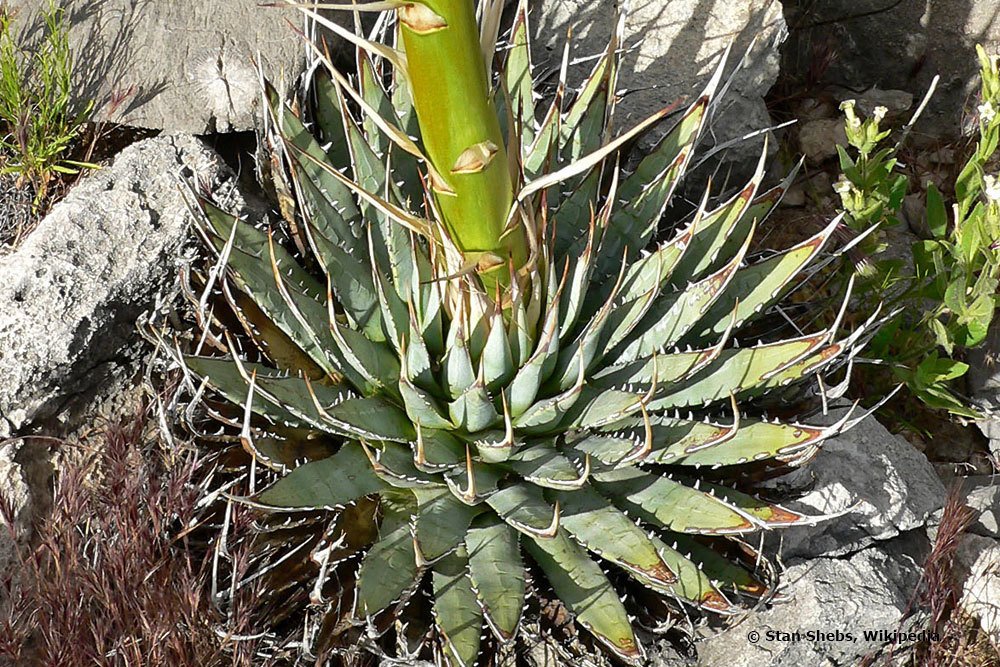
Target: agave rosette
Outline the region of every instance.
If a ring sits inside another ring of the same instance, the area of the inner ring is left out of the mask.
[[[290,224],[272,227],[249,224],[204,201],[201,232],[216,259],[208,281],[216,311],[199,298],[206,345],[226,354],[183,356],[184,366],[242,411],[241,440],[260,465],[288,474],[246,500],[271,511],[333,510],[375,502],[378,530],[344,556],[361,560],[351,604],[354,618],[370,622],[407,604],[422,582],[433,592],[433,615],[440,649],[452,665],[474,664],[484,626],[502,643],[518,634],[530,571],[538,571],[580,625],[623,660],[639,660],[643,652],[616,584],[621,578],[682,605],[726,613],[769,592],[770,578],[713,541],[753,554],[742,538],[762,530],[805,522],[807,517],[720,484],[729,472],[751,462],[799,464],[846,423],[824,427],[754,418],[746,401],[823,372],[852,354],[864,329],[839,339],[836,326],[809,335],[738,346],[734,336],[777,303],[818,259],[838,222],[786,251],[753,260],[748,250],[756,228],[776,205],[786,186],[761,191],[764,157],[752,178],[735,196],[709,206],[708,192],[697,212],[666,241],[654,244],[660,220],[709,119],[723,67],[686,111],[665,110],[616,138],[611,130],[619,62],[615,39],[575,95],[561,82],[546,110],[540,108],[529,53],[527,15],[522,3],[503,50],[503,63],[493,81],[514,191],[508,226],[525,234],[530,252],[525,262],[460,250],[438,217],[439,176],[423,156],[410,91],[394,51],[360,40],[355,78],[324,70],[311,80],[316,110],[308,125],[271,91],[267,94],[283,165],[275,170]],[[618,168],[619,150],[661,121],[674,124],[630,172]],[[451,174],[483,167],[497,152],[484,141]]]

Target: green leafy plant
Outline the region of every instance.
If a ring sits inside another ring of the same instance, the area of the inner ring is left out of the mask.
[[[968,371],[968,365],[956,358],[961,350],[979,345],[985,338],[997,304],[997,288],[1000,277],[1000,184],[985,170],[1000,141],[1000,74],[997,57],[990,57],[978,46],[982,80],[978,143],[955,182],[954,201],[949,204],[932,181],[926,184],[926,219],[931,238],[912,244],[913,263],[908,268],[901,259],[882,259],[877,255],[887,248],[881,230],[899,223],[898,217],[909,183],[897,164],[896,146],[886,145],[890,132],[880,127],[885,111],[877,108],[873,117],[862,120],[856,114],[852,100],[843,104],[849,147],[838,146],[842,174],[835,188],[841,198],[845,222],[858,232],[877,231],[866,239],[866,260],[861,263],[859,272],[871,290],[864,291],[873,302],[881,301],[900,312],[874,338],[868,354],[889,364],[894,374],[925,404],[971,418],[980,413],[955,394],[953,383]]]
[[[92,164],[68,159],[66,155],[79,135],[90,115],[94,104],[88,103],[78,108],[71,98],[73,59],[63,10],[54,0],[50,0],[43,12],[44,36],[40,44],[30,49],[19,42],[14,26],[12,13],[6,5],[0,6],[0,122],[4,134],[0,141],[0,172],[16,175],[31,184],[35,191],[35,207],[44,200],[54,173],[75,174],[82,168],[94,168]]]
[[[736,331],[752,334],[761,319],[818,260],[840,221],[784,252],[751,255],[754,232],[783,195],[788,182],[763,192],[764,156],[751,180],[735,195],[713,204],[707,191],[699,209],[668,241],[652,242],[709,117],[724,66],[631,173],[618,168],[621,148],[674,113],[668,107],[617,137],[611,130],[620,61],[617,35],[575,96],[561,80],[552,102],[543,109],[531,64],[526,2],[521,3],[494,76],[493,63],[503,2],[485,2],[477,23],[472,0],[363,4],[393,11],[396,45],[368,41],[317,15],[314,19],[359,46],[354,81],[326,62],[311,82],[314,112],[309,123],[268,88],[273,144],[285,161],[271,170],[288,219],[285,225],[254,225],[202,200],[199,230],[214,261],[189,269],[200,353],[177,356],[206,412],[224,424],[221,432],[200,425],[209,440],[234,444],[227,465],[249,451],[253,469],[279,478],[239,499],[262,509],[271,550],[311,512],[329,512],[314,533],[328,537],[295,545],[318,565],[312,605],[336,578],[338,603],[328,605],[317,644],[346,646],[390,634],[379,646],[410,657],[433,652],[452,665],[473,665],[480,652],[483,626],[501,646],[520,633],[529,592],[545,588],[587,633],[620,659],[639,663],[644,653],[629,617],[670,603],[727,615],[770,595],[774,572],[746,537],[813,519],[753,496],[750,485],[726,486],[745,471],[804,464],[822,441],[852,424],[850,413],[828,427],[761,418],[761,399],[832,369],[855,353],[874,321],[841,338],[838,323],[811,334],[738,346]],[[426,597],[431,600],[432,627],[417,613]],[[280,596],[289,597],[289,574],[281,574]]]

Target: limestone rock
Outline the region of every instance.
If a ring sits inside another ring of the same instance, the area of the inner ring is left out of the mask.
[[[753,0],[749,2],[670,0],[659,2],[616,3],[611,0],[532,0],[531,20],[536,38],[535,62],[541,68],[558,66],[568,27],[573,27],[573,58],[581,59],[602,53],[614,29],[613,6],[630,5],[625,25],[625,47],[620,86],[626,90],[615,119],[619,128],[627,128],[684,96],[691,102],[707,82],[726,46],[734,43],[728,72],[744,59],[716,113],[709,142],[721,143],[770,126],[770,122],[763,98],[778,76],[778,45],[784,39],[785,27],[780,3],[775,0]],[[760,152],[760,138],[735,146],[730,157],[738,161],[755,161]],[[577,65],[569,78],[579,81],[590,70],[592,60]],[[743,57],[753,42],[753,48]]]
[[[989,329],[986,340],[979,346],[968,351],[970,368],[967,377],[969,393],[980,407],[990,412],[987,418],[976,423],[989,441],[990,451],[995,455],[1000,454],[1000,318],[995,317]]]
[[[254,129],[259,106],[260,88],[255,62],[259,62],[266,77],[287,90],[304,68],[306,48],[296,29],[303,29],[303,15],[295,9],[266,7],[256,0],[210,0],[202,2],[155,2],[151,0],[103,0],[99,2],[63,2],[71,29],[70,42],[76,57],[74,91],[81,100],[94,100],[96,117],[131,126],[197,134]],[[8,3],[17,13],[18,26],[30,41],[41,34],[39,11],[49,0],[14,0]],[[330,12],[331,19],[350,22],[349,14]]]
[[[912,550],[907,547],[901,549],[868,548],[846,558],[821,558],[791,566],[785,573],[787,602],[750,615],[739,624],[698,644],[698,664],[740,667],[773,667],[797,665],[856,665],[862,657],[886,644],[884,635],[897,629],[919,577],[920,569],[915,559],[901,552]],[[790,633],[801,632],[800,640],[790,641]],[[807,636],[807,632],[822,633],[822,636]]]
[[[17,251],[0,259],[0,395],[0,437],[62,412],[70,402],[109,382],[136,374],[137,317],[153,305],[156,292],[176,278],[176,253],[186,234],[191,216],[182,186],[184,178],[223,198],[234,195],[234,177],[217,156],[194,137],[178,136],[149,139],[125,148],[110,166],[88,174],[39,224]]]
[[[957,569],[963,580],[961,598],[959,603],[963,610],[978,621],[984,633],[995,641],[1000,635],[1000,541],[973,534],[966,534],[961,537],[961,541],[956,552]]]
[[[786,560],[848,554],[872,544],[924,526],[929,515],[942,506],[946,490],[926,457],[904,440],[890,433],[872,417],[868,417],[847,432],[826,442],[814,460],[804,467],[776,481],[776,488],[806,492],[794,502],[785,503],[790,507],[811,515],[843,515],[809,526],[782,530],[784,548],[782,554]]]
[[[843,118],[809,120],[801,128],[799,134],[799,143],[801,152],[813,163],[818,164],[837,155],[837,145],[846,145],[847,141]]]

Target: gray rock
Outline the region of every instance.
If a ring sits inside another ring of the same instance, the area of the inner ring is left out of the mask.
[[[786,33],[780,3],[775,0],[753,0],[749,2],[729,2],[721,0],[670,0],[666,2],[616,3],[611,0],[533,0],[531,17],[538,46],[534,53],[536,63],[554,68],[559,62],[568,27],[573,26],[574,59],[602,53],[613,30],[613,6],[631,5],[625,26],[625,53],[620,85],[626,91],[615,120],[620,129],[630,126],[683,97],[693,99],[707,82],[726,46],[734,42],[729,71],[739,62],[753,41],[757,40],[723,100],[712,127],[711,140],[720,143],[767,127],[771,124],[763,98],[778,76],[778,46]],[[755,161],[760,151],[760,138],[735,147],[730,157],[737,161]],[[571,78],[579,81],[593,64],[589,61],[574,68]]]
[[[983,344],[969,351],[970,368],[967,375],[969,389],[974,398],[978,399],[987,407],[1000,408],[1000,319],[994,319]]]
[[[1000,24],[995,0],[935,0],[888,2],[884,0],[827,0],[823,2],[787,0],[785,4],[790,36],[789,43],[783,51],[783,71],[802,80],[815,76],[819,63],[824,66],[820,83],[837,85],[854,90],[864,90],[874,85],[881,89],[908,92],[919,101],[927,91],[935,74],[942,76],[938,88],[916,129],[918,134],[952,138],[960,134],[962,109],[978,84],[978,63],[973,45],[980,42],[992,53],[1000,52]]]
[[[184,177],[221,197],[234,196],[233,176],[215,154],[192,136],[150,138],[124,149],[111,166],[91,173],[50,211],[17,251],[0,259],[0,395],[0,436],[23,428],[30,423],[57,415],[98,387],[136,373],[137,317],[152,306],[156,292],[176,278],[175,254],[185,236],[191,216],[181,185]]]
[[[801,152],[813,163],[818,164],[837,155],[837,144],[846,145],[847,141],[843,118],[824,119],[812,120],[803,124],[799,133],[799,144]]]
[[[901,90],[883,90],[876,86],[860,94],[855,94],[849,91],[843,93],[842,99],[855,98],[857,109],[867,117],[874,115],[874,110],[878,107],[885,107],[889,114],[896,114],[910,110],[914,103],[914,94]]]
[[[1000,538],[1000,477],[985,475],[964,478],[962,488],[965,504],[974,514],[974,518],[967,531],[977,535],[990,538]],[[939,523],[941,513],[937,512],[936,516]]]
[[[788,560],[848,554],[874,543],[923,526],[930,514],[943,505],[945,489],[927,458],[904,440],[890,433],[872,417],[868,417],[846,433],[827,441],[813,461],[807,465],[773,482],[777,489],[807,490],[805,495],[786,505],[808,514],[843,515],[808,526],[782,530],[784,558]]]
[[[974,402],[989,413],[987,418],[978,422],[977,425],[989,441],[989,449],[995,457],[1000,457],[1000,318],[995,317],[989,329],[986,340],[978,347],[970,349],[968,353],[970,368],[967,375],[968,390]]]
[[[73,92],[82,100],[94,100],[97,119],[140,127],[195,134],[253,129],[261,94],[255,62],[259,62],[265,75],[286,91],[305,67],[305,42],[294,31],[303,27],[303,15],[295,9],[266,7],[256,0],[209,0],[201,2],[158,2],[151,0],[102,0],[98,2],[64,2],[71,27],[70,40],[77,62]],[[15,0],[6,3],[18,12],[18,24],[29,39],[37,39],[42,30],[38,10],[49,0]],[[329,12],[334,20],[352,21],[345,13]]]
[[[965,612],[978,621],[984,633],[996,643],[1000,635],[1000,541],[973,534],[961,535],[961,541],[956,552],[956,570],[962,581],[962,591],[959,604]]]
[[[783,574],[788,586],[784,591],[787,602],[750,615],[741,623],[698,644],[698,665],[725,665],[735,667],[779,667],[805,665],[853,665],[888,642],[879,632],[890,633],[897,629],[919,577],[920,569],[915,559],[895,549],[868,548],[845,558],[821,558],[792,566]],[[789,635],[796,632],[802,633],[799,639]],[[823,636],[808,636],[809,631]]]

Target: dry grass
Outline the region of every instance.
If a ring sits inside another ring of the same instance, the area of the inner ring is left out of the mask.
[[[211,557],[204,548],[189,548],[185,529],[196,515],[198,462],[190,459],[167,467],[153,438],[147,437],[146,420],[141,414],[134,419],[108,427],[101,447],[85,461],[65,467],[57,478],[51,515],[36,526],[33,547],[20,552],[20,567],[0,582],[0,598],[8,601],[0,615],[0,665],[91,666],[248,666],[255,663],[253,641],[229,641],[227,633],[250,634],[250,590],[223,613],[211,604],[208,592]],[[9,503],[0,501],[0,512],[12,519]]]

